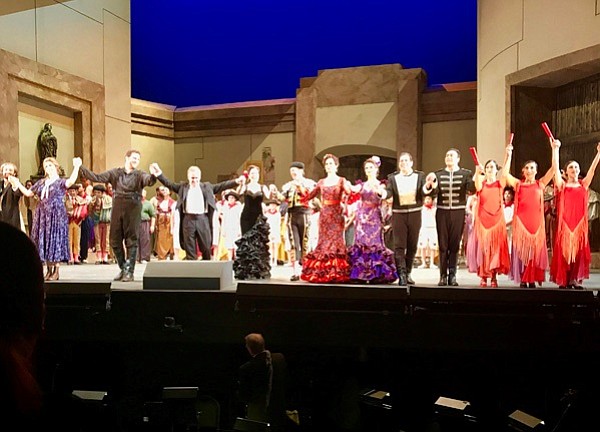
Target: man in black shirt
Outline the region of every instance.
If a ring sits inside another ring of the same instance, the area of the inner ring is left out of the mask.
[[[114,280],[118,281],[129,282],[134,280],[134,273],[137,251],[139,229],[141,221],[142,191],[144,187],[154,185],[156,181],[156,176],[137,170],[140,160],[140,152],[136,150],[128,150],[125,156],[125,166],[121,168],[116,168],[97,174],[82,166],[80,170],[82,176],[95,182],[110,183],[113,188],[113,205],[111,217],[110,244],[120,268],[120,272]],[[127,251],[127,258],[125,258],[124,244]]]

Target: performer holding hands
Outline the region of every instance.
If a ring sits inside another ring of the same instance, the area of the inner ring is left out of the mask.
[[[9,180],[14,189],[18,188],[24,196],[29,197],[36,195],[40,198],[35,213],[30,237],[37,247],[41,261],[46,263],[47,270],[45,280],[54,281],[59,279],[59,262],[69,262],[70,257],[68,241],[68,218],[64,200],[66,190],[76,182],[82,162],[78,157],[73,159],[73,171],[68,179],[59,178],[60,166],[57,160],[51,156],[43,160],[42,166],[44,170],[45,176],[34,184],[31,189],[25,188],[20,182],[17,177],[11,176]]]
[[[579,179],[580,169],[579,163],[572,160],[567,163],[564,170],[566,181],[561,175],[559,167],[559,150],[562,143],[558,140],[550,139],[552,150],[552,166],[554,177],[557,204],[557,228],[553,250],[550,272],[550,280],[558,284],[560,288],[582,289],[581,282],[585,279],[589,278],[591,257],[588,233],[588,200],[589,188],[600,159],[600,142],[596,148],[597,152],[584,179]]]

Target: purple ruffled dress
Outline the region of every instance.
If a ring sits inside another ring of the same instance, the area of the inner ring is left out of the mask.
[[[358,207],[355,221],[356,225],[354,245],[349,248],[348,255],[351,266],[350,279],[356,282],[385,283],[391,283],[398,279],[398,275],[395,264],[393,251],[385,247],[383,236],[383,220],[381,210],[381,199],[376,192],[363,185],[360,194],[361,198]]]

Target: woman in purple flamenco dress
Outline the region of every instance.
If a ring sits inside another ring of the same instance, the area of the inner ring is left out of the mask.
[[[59,279],[59,263],[69,261],[70,257],[68,242],[68,218],[64,201],[66,190],[76,182],[81,164],[81,158],[73,158],[74,170],[68,179],[60,178],[58,173],[60,166],[56,159],[49,157],[44,159],[43,166],[46,176],[36,182],[31,189],[27,189],[14,177],[14,183],[24,195],[30,197],[36,194],[39,198],[39,203],[35,211],[30,237],[37,247],[41,261],[45,262],[47,269],[45,280],[53,281]]]
[[[386,186],[380,182],[377,177],[381,161],[376,155],[363,162],[363,168],[367,177],[367,182],[353,186],[353,191],[361,194],[356,215],[355,242],[348,250],[348,254],[351,267],[350,272],[350,280],[356,282],[379,283],[391,283],[398,279],[398,275],[395,264],[393,251],[385,247],[383,236],[383,217],[381,211],[381,198]]]

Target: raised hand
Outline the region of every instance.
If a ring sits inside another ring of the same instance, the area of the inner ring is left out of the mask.
[[[82,166],[82,159],[80,157],[76,157],[72,159],[73,166],[74,168],[78,168]]]
[[[433,173],[429,173],[426,178],[426,181],[425,186],[429,189],[433,188],[437,181],[437,178],[435,174]]]

